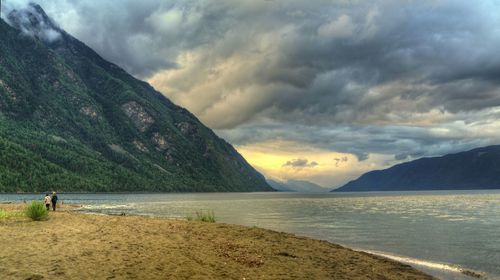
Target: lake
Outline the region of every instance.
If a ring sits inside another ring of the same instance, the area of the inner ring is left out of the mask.
[[[127,214],[179,218],[191,217],[196,210],[214,210],[218,222],[254,226],[326,240],[353,248],[386,256],[409,264],[421,270],[443,279],[472,279],[459,272],[460,268],[483,273],[490,279],[500,279],[500,191],[438,191],[434,192],[388,192],[305,194],[301,193],[213,193],[191,194],[60,194],[59,198],[66,203],[84,204],[82,211],[107,214]],[[42,199],[43,195],[33,194],[0,194],[0,201],[28,201],[36,199]]]

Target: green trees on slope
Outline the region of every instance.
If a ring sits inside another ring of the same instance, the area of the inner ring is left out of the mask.
[[[261,175],[257,172],[227,143],[218,137],[186,110],[175,105],[147,84],[134,78],[118,67],[106,61],[85,45],[64,32],[61,40],[50,44],[23,35],[0,19],[0,192],[33,191],[43,191],[50,189],[61,191],[256,191],[271,190]],[[148,120],[145,126],[141,126],[142,119],[134,119],[138,115]],[[137,111],[127,114],[123,108],[130,108]]]

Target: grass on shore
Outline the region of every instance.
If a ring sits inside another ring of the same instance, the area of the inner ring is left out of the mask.
[[[195,212],[196,216],[195,217],[191,216],[187,216],[186,219],[189,221],[199,221],[204,222],[215,223],[216,221],[215,215],[213,210],[210,210],[206,212],[202,211],[197,211]]]
[[[3,209],[0,209],[0,219],[5,219],[12,218],[21,217],[24,215],[21,213],[17,212],[7,211]]]
[[[37,201],[33,201],[31,204],[26,207],[25,211],[25,215],[30,218],[34,221],[40,221],[47,220],[48,218],[48,211],[45,206],[44,203]]]
[[[9,211],[2,209],[0,209],[0,219],[20,218],[23,217],[24,217],[24,213],[17,211]]]

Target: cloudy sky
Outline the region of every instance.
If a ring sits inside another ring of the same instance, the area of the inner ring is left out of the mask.
[[[368,170],[384,168],[400,162],[426,156],[435,156],[500,142],[500,1],[391,0],[379,1],[335,0],[286,1],[268,0],[177,0],[42,0],[37,1],[61,27],[93,48],[105,58],[121,66],[137,77],[147,81],[177,104],[184,106],[231,143],[261,172],[273,179],[304,179],[329,187],[339,186]],[[6,0],[6,10],[28,1]]]

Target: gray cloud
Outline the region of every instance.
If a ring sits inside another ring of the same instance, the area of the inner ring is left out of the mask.
[[[29,36],[38,38],[46,42],[51,43],[60,39],[61,35],[60,31],[57,25],[53,23],[51,19],[44,15],[39,6],[31,4],[25,8],[18,10],[15,9],[10,12],[6,20],[12,25],[21,30],[23,34]]]
[[[346,162],[348,161],[348,157],[344,156],[345,157],[336,158],[334,159],[335,163],[335,166],[338,167],[340,163]]]
[[[309,168],[313,168],[319,164],[315,161],[308,162],[310,161],[307,159],[295,159],[288,161],[281,166],[283,167],[289,167],[297,169]]]
[[[493,29],[500,24],[496,1],[471,2],[467,1],[424,1],[412,2],[390,1],[307,1],[290,1],[285,5],[277,1],[139,1],[105,1],[44,0],[40,1],[61,24],[104,56],[139,77],[146,78],[161,70],[172,70],[171,74],[156,78],[156,85],[166,90],[165,94],[193,111],[213,128],[232,128],[259,116],[290,122],[321,123],[362,123],[383,122],[392,124],[411,119],[413,113],[425,114],[433,110],[448,112],[474,111],[500,106],[500,92],[499,88],[500,60],[496,50],[500,42],[500,34]],[[225,83],[205,86],[210,92],[195,90],[211,79],[221,79]],[[234,70],[227,66],[227,62],[237,65]]]
[[[258,122],[246,124],[234,129],[218,130],[217,133],[232,143],[239,145],[245,145],[273,140],[286,140],[317,148],[356,155],[359,161],[363,161],[369,158],[369,154],[379,154],[392,155],[398,161],[417,158],[425,156],[432,156],[467,150],[500,142],[500,135],[496,132],[498,128],[487,128],[495,122],[498,113],[493,113],[489,116],[484,115],[484,121],[467,124],[463,122],[453,120],[445,125],[439,124],[427,127],[407,126],[346,125],[325,125],[321,127],[296,124],[278,123],[272,122],[264,123]],[[393,164],[396,162],[389,162],[386,164]]]

